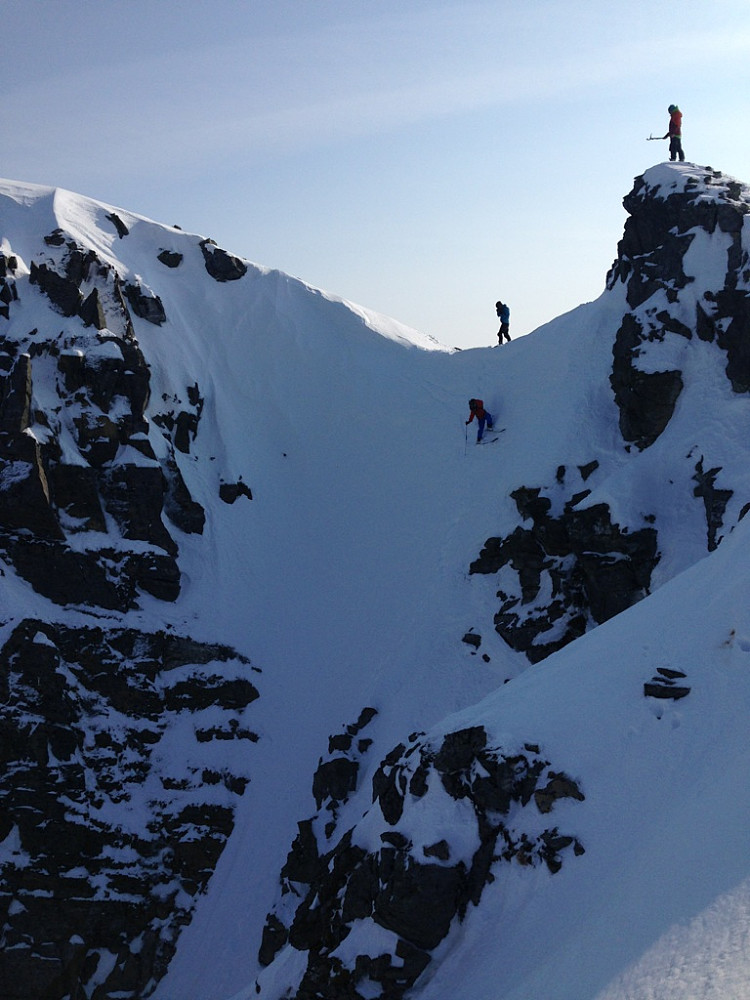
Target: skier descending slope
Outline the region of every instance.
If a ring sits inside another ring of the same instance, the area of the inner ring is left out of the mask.
[[[494,422],[492,415],[484,409],[483,402],[481,399],[473,399],[469,399],[470,415],[469,419],[464,423],[468,426],[476,416],[478,424],[477,439],[477,444],[481,443],[486,422],[489,429],[493,430]]]

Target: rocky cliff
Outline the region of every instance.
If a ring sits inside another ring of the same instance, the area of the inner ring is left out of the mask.
[[[4,238],[0,264],[0,550],[6,577],[14,575],[60,611],[46,610],[47,619],[5,617],[0,662],[0,782],[2,865],[0,883],[0,993],[4,1000],[36,1000],[40,997],[142,997],[149,993],[166,968],[196,895],[204,890],[233,826],[234,809],[251,775],[244,751],[258,740],[243,718],[258,695],[249,658],[226,645],[197,641],[171,628],[148,631],[116,617],[140,608],[146,595],[171,604],[181,594],[180,537],[204,532],[205,512],[186,487],[177,457],[189,455],[203,408],[197,381],[178,394],[154,400],[151,372],[135,332],[134,317],[158,328],[167,319],[158,295],[58,227],[49,232],[31,232],[34,254],[25,258]],[[229,255],[205,244],[206,271],[218,282],[239,276]],[[117,240],[127,239],[129,227],[113,212],[105,218]],[[165,268],[179,267],[180,257],[165,250],[159,259]]]

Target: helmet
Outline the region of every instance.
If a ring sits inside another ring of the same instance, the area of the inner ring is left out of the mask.
[[[673,104],[672,104],[668,107],[668,111],[670,114],[678,110],[679,110],[677,105]]]

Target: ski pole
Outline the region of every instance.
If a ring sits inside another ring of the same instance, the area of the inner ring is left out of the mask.
[[[665,137],[658,136],[654,136],[650,134],[648,138],[647,136],[647,141],[661,140]]]

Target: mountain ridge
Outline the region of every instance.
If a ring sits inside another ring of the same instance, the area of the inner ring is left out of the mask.
[[[162,733],[161,772],[142,750],[143,791],[121,783],[155,810],[154,780],[167,782],[179,811],[153,832],[160,849],[182,858],[169,911],[140,929],[148,946],[136,962],[126,926],[108,940],[89,921],[73,951],[29,939],[22,913],[36,904],[22,873],[37,827],[14,824],[1,843],[17,889],[4,893],[6,953],[60,998],[84,983],[88,995],[241,996],[349,998],[412,995],[439,1000],[456,968],[471,969],[473,995],[509,999],[533,992],[564,1000],[610,986],[617,1000],[628,995],[616,976],[651,945],[665,915],[680,916],[743,873],[741,861],[714,860],[706,891],[679,888],[676,874],[646,930],[629,936],[625,920],[648,887],[634,872],[616,943],[594,926],[604,956],[584,961],[569,918],[581,907],[596,912],[596,874],[612,890],[601,800],[635,791],[616,756],[609,772],[584,745],[563,699],[580,690],[588,728],[600,704],[599,741],[610,746],[613,712],[623,714],[622,747],[647,730],[646,749],[677,756],[676,774],[699,766],[683,747],[686,730],[705,740],[696,703],[706,704],[705,675],[690,659],[690,642],[707,657],[743,659],[748,627],[743,609],[702,611],[711,574],[690,567],[719,555],[728,581],[743,579],[736,564],[750,487],[742,428],[747,402],[747,188],[711,169],[688,164],[648,170],[625,200],[630,216],[602,297],[501,349],[453,352],[397,323],[235,257],[205,239],[66,192],[55,196],[77,234],[63,231],[59,216],[31,224],[17,200],[2,201],[4,383],[0,410],[5,502],[4,567],[6,661],[13,677],[10,637],[21,619],[57,622],[57,630],[26,625],[25,667],[59,679],[81,674],[65,629],[104,629],[105,662],[120,663],[104,691],[119,699],[114,677],[143,670],[129,656],[159,633],[196,660],[151,676],[177,714]],[[86,732],[114,732],[116,701],[77,718],[82,737],[63,765],[32,757],[4,790],[11,815],[19,816],[19,773],[62,778],[83,765],[101,794],[97,754],[86,756]],[[477,448],[463,424],[468,396],[480,395],[505,429],[501,444]],[[68,567],[56,591],[26,557],[33,547]],[[637,829],[644,844],[655,835],[660,782],[647,785],[648,814]],[[684,634],[679,656],[660,641],[657,621],[674,615]],[[675,778],[676,854],[683,860],[688,824],[678,806],[687,789]],[[485,913],[506,942],[477,962]],[[31,736],[26,704],[4,737],[8,749]],[[536,921],[511,919],[501,889],[522,900]],[[18,499],[35,481],[37,522],[27,523]],[[67,868],[48,875],[62,921]],[[718,827],[736,842],[741,795]],[[517,935],[544,935],[555,969]],[[101,588],[80,589],[80,569],[104,569]],[[744,689],[736,679],[735,706],[715,695],[716,714],[738,712]],[[710,623],[713,646],[673,603]],[[216,855],[209,866],[182,845],[196,839]],[[647,637],[627,666],[628,626]],[[407,904],[414,891],[430,900],[429,918]],[[632,757],[638,776],[650,778],[646,750]],[[110,835],[122,839],[123,825],[112,808]],[[730,775],[740,774],[744,750],[736,746]],[[606,678],[590,676],[596,659],[607,661]],[[35,728],[55,733],[43,707]],[[75,583],[86,603],[62,601]],[[103,891],[87,906],[107,909]],[[125,730],[139,731],[137,708]]]

